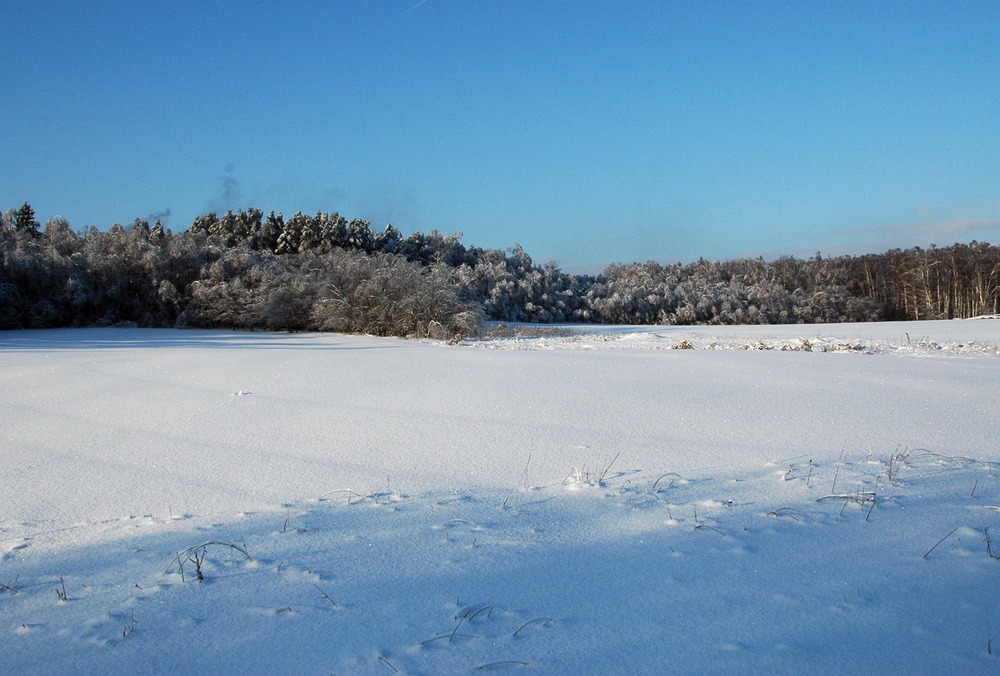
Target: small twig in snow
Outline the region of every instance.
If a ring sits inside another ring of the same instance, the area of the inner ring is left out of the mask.
[[[335,608],[339,607],[337,603],[321,588],[318,585],[314,584],[314,587],[322,594],[321,598],[330,602]]]
[[[547,626],[549,623],[554,622],[553,618],[545,617],[541,617],[530,620],[522,625],[513,633],[512,638],[517,636],[522,630],[531,625],[536,623],[540,623],[544,626]]]
[[[955,532],[959,529],[956,527],[942,538],[932,547],[924,554],[923,558],[926,559],[929,555],[931,553],[942,543]]]
[[[984,530],[987,548],[987,552],[990,557],[994,559],[1000,559],[1000,554],[995,554],[992,550],[992,540],[988,526]]]
[[[695,526],[695,530],[706,529],[712,530],[725,537],[725,533],[719,529],[709,525],[703,524],[699,524]]]
[[[12,595],[16,595],[20,592],[13,586],[16,582],[20,574],[17,574],[13,579],[6,584],[0,583],[0,591],[6,591]]]
[[[68,597],[65,585],[64,578],[60,575],[60,587],[56,589],[56,593],[59,601],[64,602],[68,602]]]
[[[608,472],[615,463],[620,455],[620,452],[618,452],[611,461],[604,469],[599,476],[597,481],[598,485],[602,485]]]
[[[531,663],[526,661],[518,660],[502,660],[483,664],[477,667],[477,671],[482,671],[491,669],[495,667],[517,666],[524,667],[530,667]]]

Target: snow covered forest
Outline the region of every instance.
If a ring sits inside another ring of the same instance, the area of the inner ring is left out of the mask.
[[[626,324],[780,324],[964,318],[1000,312],[1000,246],[976,242],[855,256],[734,260],[665,265],[653,262],[613,264],[598,276],[566,274],[553,263],[538,265],[518,244],[505,251],[464,245],[460,235],[444,236],[437,231],[404,235],[391,225],[378,232],[365,220],[345,218],[336,213],[295,214],[289,218],[255,209],[199,216],[185,232],[176,232],[138,218],[129,226],[75,231],[66,220],[55,216],[42,227],[28,202],[6,211],[0,224],[0,329],[120,325],[322,331],[454,339],[478,334],[485,320],[546,323],[571,322]]]

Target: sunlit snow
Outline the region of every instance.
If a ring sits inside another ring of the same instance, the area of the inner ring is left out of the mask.
[[[101,329],[0,333],[0,432],[3,500],[0,509],[0,673],[302,673],[331,674],[776,672],[971,673],[997,670],[1000,647],[1000,320],[943,322],[767,327],[570,327],[458,345],[340,335]]]

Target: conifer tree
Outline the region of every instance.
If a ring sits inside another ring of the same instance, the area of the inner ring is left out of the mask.
[[[22,204],[16,213],[14,226],[17,232],[25,234],[33,238],[39,237],[40,233],[40,223],[36,220],[34,211],[27,201]]]

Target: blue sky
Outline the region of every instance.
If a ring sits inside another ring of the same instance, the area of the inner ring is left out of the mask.
[[[627,261],[880,252],[892,247],[1000,239],[1000,2],[627,2],[475,0],[369,0],[353,2],[63,2],[0,0],[5,21],[0,72],[0,209],[30,201],[42,221],[58,213],[76,228],[160,216],[171,229],[184,230],[197,214],[252,206],[286,213],[333,211],[410,231],[462,232],[468,245],[505,248],[519,242],[537,262],[555,260],[564,268]]]

